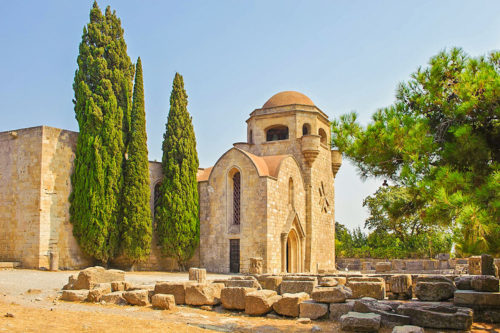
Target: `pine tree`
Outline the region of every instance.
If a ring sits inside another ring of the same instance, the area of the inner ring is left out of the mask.
[[[173,83],[173,87],[170,99],[170,108],[164,136],[162,165],[164,176],[164,180],[160,188],[160,196],[156,214],[157,234],[163,254],[176,259],[180,269],[184,269],[187,262],[193,255],[195,250],[199,243],[199,212],[197,182],[196,176],[199,164],[197,154],[195,136],[191,118],[187,109],[187,95],[184,89],[184,84],[182,76],[176,73]]]
[[[121,228],[121,252],[129,259],[133,261],[145,259],[149,255],[152,235],[152,229],[150,205],[149,168],[147,144],[142,67],[141,58],[138,58],[136,66],[130,129],[130,136],[128,148],[128,156],[125,163],[124,172],[123,203],[122,204],[123,214]]]
[[[130,116],[130,100],[134,67],[127,54],[120,21],[108,6],[104,16],[95,1],[90,12],[90,22],[83,30],[82,40],[79,47],[78,68],[75,73],[73,88],[75,93],[75,111],[80,133],[78,137],[74,163],[74,171],[71,178],[73,190],[70,196],[70,219],[73,224],[73,233],[84,252],[105,264],[116,254],[119,241],[120,197],[123,182],[122,171],[125,144]]]

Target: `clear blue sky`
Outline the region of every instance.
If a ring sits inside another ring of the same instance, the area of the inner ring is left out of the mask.
[[[245,121],[252,110],[261,106],[274,93],[284,90],[296,90],[307,94],[331,119],[354,109],[365,124],[376,109],[393,103],[396,86],[441,49],[458,46],[475,57],[500,48],[500,1],[332,1],[229,1],[99,1],[101,10],[110,5],[121,18],[130,57],[134,63],[139,55],[143,64],[150,160],[161,160],[161,142],[168,110],[172,79],[177,70],[184,77],[197,138],[200,163],[202,167],[211,166],[233,143],[247,139]],[[0,131],[40,125],[46,125],[78,131],[72,104],[73,93],[72,85],[82,28],[87,24],[92,1],[3,1],[0,25]],[[363,225],[367,214],[362,206],[362,199],[376,190],[381,180],[361,182],[352,166],[346,162],[338,173],[336,181],[336,220],[351,227]]]

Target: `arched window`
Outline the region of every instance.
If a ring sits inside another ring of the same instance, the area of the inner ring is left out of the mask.
[[[327,137],[326,133],[324,129],[320,128],[318,132],[318,133],[320,136],[321,137],[320,140],[322,144],[327,145]]]
[[[289,136],[288,129],[288,127],[284,126],[277,126],[267,130],[266,135],[266,141],[270,141],[287,140]]]
[[[248,142],[249,144],[253,144],[253,132],[251,129],[249,132]]]
[[[236,172],[233,176],[232,181],[233,179],[233,224],[238,225],[240,224],[240,195],[241,189],[240,187],[241,183],[241,179],[240,172]]]
[[[156,213],[156,210],[159,203],[160,195],[160,188],[162,184],[162,182],[158,182],[154,187],[153,199],[154,197],[153,206],[154,210],[153,211],[153,217]]]
[[[290,176],[289,183],[289,203],[293,208],[294,204],[294,187],[293,180]]]
[[[302,134],[305,135],[309,135],[311,132],[310,128],[310,124],[306,123],[304,124],[303,125],[302,130]]]

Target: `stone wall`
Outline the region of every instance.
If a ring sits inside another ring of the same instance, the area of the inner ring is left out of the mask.
[[[19,261],[23,267],[38,268],[40,264],[39,249],[40,219],[40,184],[42,149],[42,143],[40,139],[42,135],[42,127],[36,127],[0,133],[0,257],[0,261]]]
[[[41,177],[39,181],[41,186],[40,199],[40,213],[39,267],[50,268],[50,256],[56,254],[57,266],[62,269],[70,269],[86,267],[92,264],[93,260],[82,252],[72,233],[72,225],[69,220],[69,196],[71,192],[71,175],[73,171],[73,163],[78,133],[45,126],[42,126],[42,135],[41,139],[42,147]]]
[[[200,219],[200,266],[206,268],[211,271],[225,273],[229,272],[229,249],[230,239],[240,239],[240,272],[249,272],[250,257],[266,257],[266,236],[267,232],[266,219],[266,177],[260,177],[255,166],[248,156],[234,148],[224,154],[215,165],[206,185],[199,185],[207,190],[201,193],[203,210]],[[240,171],[241,179],[241,215],[239,227],[232,225],[232,195],[228,194],[231,190],[231,177],[235,171]]]
[[[72,233],[72,225],[69,220],[69,196],[71,192],[71,177],[78,133],[45,126],[35,127],[0,133],[0,261],[17,261],[25,268],[50,268],[51,255],[56,262],[54,266],[60,269],[79,269],[93,264],[93,260],[82,252]],[[156,242],[154,236],[150,258],[144,263],[137,265],[136,269],[159,270],[174,270],[178,267],[173,259],[162,256]],[[161,163],[150,162],[151,188],[151,207],[153,210],[154,198],[154,187],[161,179]],[[193,266],[199,266],[199,249],[189,263]],[[120,264],[119,258],[115,263]]]

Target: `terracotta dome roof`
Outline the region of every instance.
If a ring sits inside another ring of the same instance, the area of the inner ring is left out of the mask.
[[[269,108],[287,105],[297,104],[314,106],[314,104],[310,98],[303,94],[295,91],[284,91],[278,93],[274,95],[264,104],[262,108]]]

